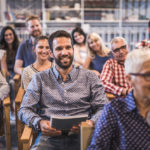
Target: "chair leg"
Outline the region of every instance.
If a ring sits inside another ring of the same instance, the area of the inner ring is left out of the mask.
[[[0,136],[3,136],[4,134],[4,124],[3,117],[4,119],[3,114],[3,106],[1,102],[0,103]]]
[[[6,140],[6,144],[7,150],[11,150],[11,138],[10,125],[10,114],[9,116],[10,110],[10,105],[8,105],[4,107],[4,111],[5,119],[4,118],[5,122],[5,129],[6,137],[5,135]]]
[[[23,129],[23,125],[19,119],[18,116],[18,114],[17,114],[19,110],[20,106],[21,105],[17,103],[15,107],[16,120],[17,134],[18,146],[18,150],[22,150],[23,149],[23,145],[20,139],[22,134]]]

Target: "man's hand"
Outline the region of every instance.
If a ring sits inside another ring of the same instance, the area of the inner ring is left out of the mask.
[[[124,96],[126,96],[128,93],[128,89],[127,88],[123,88],[121,95]]]
[[[94,122],[91,120],[86,120],[86,122],[89,126],[94,127]]]
[[[70,130],[71,132],[75,134],[79,134],[80,132],[80,123],[79,125],[73,126]]]
[[[41,120],[40,123],[40,128],[43,134],[49,136],[60,136],[62,134],[61,130],[56,130],[58,129],[52,128],[50,126],[50,121],[46,120]]]

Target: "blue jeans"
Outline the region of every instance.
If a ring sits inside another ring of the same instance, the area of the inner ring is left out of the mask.
[[[80,150],[80,134],[64,135],[59,136],[55,137],[45,136],[40,133],[37,138],[34,145],[32,146],[31,150]]]
[[[10,100],[13,101],[15,100],[15,86],[14,88],[15,80],[14,82],[13,78],[15,74],[16,73],[11,72],[10,71],[11,75],[6,77],[8,83],[10,87]]]

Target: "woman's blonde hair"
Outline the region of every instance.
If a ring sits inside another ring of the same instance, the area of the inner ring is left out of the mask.
[[[86,44],[88,52],[89,57],[93,58],[91,59],[95,58],[96,53],[93,51],[94,50],[90,48],[88,41],[90,39],[98,39],[101,45],[101,53],[107,56],[110,52],[110,49],[106,47],[102,39],[99,35],[100,34],[95,33],[91,33],[87,36],[87,40]]]

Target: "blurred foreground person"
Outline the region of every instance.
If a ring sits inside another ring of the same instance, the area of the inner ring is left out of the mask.
[[[93,137],[90,145],[88,150],[150,150],[150,139],[149,135],[150,131],[150,49],[147,50],[142,49],[138,50],[135,50],[129,53],[126,59],[125,64],[125,71],[134,89],[128,94],[126,98],[115,99],[109,104],[104,107],[103,112],[101,116],[97,122]]]

